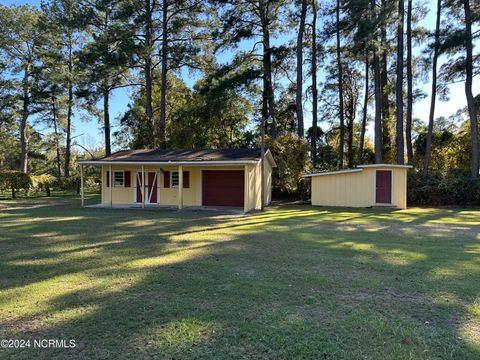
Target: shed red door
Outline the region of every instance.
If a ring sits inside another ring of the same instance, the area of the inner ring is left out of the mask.
[[[244,203],[244,170],[206,170],[202,172],[202,182],[203,200],[202,202],[204,206],[220,206],[243,207]]]
[[[376,203],[383,204],[391,204],[392,182],[392,171],[388,170],[376,170]]]

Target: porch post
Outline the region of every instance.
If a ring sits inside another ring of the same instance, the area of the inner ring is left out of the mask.
[[[244,213],[247,213],[249,210],[249,182],[248,165],[244,165]]]
[[[142,199],[142,208],[146,207],[145,206],[145,179],[144,166],[143,164],[141,168],[142,176],[142,185],[141,189]]]
[[[83,164],[80,164],[80,178],[81,182],[80,186],[81,196],[81,206],[84,207],[84,179],[83,168]]]
[[[109,165],[109,177],[108,182],[109,180],[110,199],[110,208],[114,207],[113,206],[113,199],[112,201],[113,192],[112,190],[114,185],[112,181],[113,176],[112,171],[112,167],[113,166]]]
[[[178,170],[179,178],[178,191],[178,208],[180,211],[183,207],[183,166],[181,165],[179,165]]]

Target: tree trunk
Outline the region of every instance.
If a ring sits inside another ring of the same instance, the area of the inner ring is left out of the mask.
[[[104,126],[105,148],[105,156],[109,156],[111,153],[111,138],[110,140],[111,135],[110,120],[109,105],[109,101],[110,91],[108,87],[108,85],[105,85],[103,89],[103,104]]]
[[[431,153],[432,140],[433,136],[433,129],[435,110],[436,101],[437,81],[437,63],[439,54],[440,38],[441,10],[441,0],[438,0],[437,3],[436,26],[435,30],[434,49],[432,69],[432,81],[431,98],[429,118],[427,134],[426,141],[426,146],[424,162],[423,175],[425,177],[429,176],[428,175]]]
[[[479,167],[478,124],[477,111],[474,97],[472,92],[473,72],[473,61],[472,24],[472,17],[469,0],[463,0],[465,16],[466,52],[466,75],[465,90],[470,120],[471,132],[471,145],[472,149],[471,160],[471,176],[476,179],[479,175]]]
[[[317,137],[318,127],[317,123],[318,111],[318,100],[317,77],[317,52],[316,35],[316,31],[317,11],[316,0],[312,0],[312,39],[311,52],[312,60],[311,66],[312,88],[312,123],[311,146],[311,156],[313,167],[316,167],[317,159]]]
[[[387,32],[385,19],[380,22],[381,29],[380,32],[381,54],[380,60],[381,76],[382,111],[381,119],[382,123],[382,149],[384,157],[389,158],[392,151],[392,145],[390,117],[390,106],[388,86],[388,67],[387,44]],[[387,4],[387,0],[382,0],[381,3],[382,10],[386,8]]]
[[[374,50],[373,56],[374,70],[375,103],[375,110],[374,133],[375,162],[375,163],[379,164],[383,162],[382,149],[382,102],[381,79],[380,60],[378,56]]]
[[[152,95],[153,91],[152,66],[152,57],[151,52],[153,49],[153,29],[152,10],[150,0],[145,0],[145,41],[146,55],[144,60],[145,84],[145,108],[147,119],[147,127],[148,125],[150,139],[147,140],[147,146],[151,148],[155,147],[155,137],[153,111],[153,104]]]
[[[375,163],[379,164],[383,162],[382,149],[382,88],[382,77],[381,71],[380,60],[377,47],[375,46],[373,53],[374,82],[375,108],[374,131],[374,143],[375,159]],[[376,0],[371,0],[370,4],[371,6],[371,12],[373,17],[377,17],[376,10]],[[375,30],[374,37],[375,42],[379,41],[378,40],[378,34]]]
[[[160,147],[164,149],[166,148],[166,95],[167,89],[168,53],[168,0],[163,0],[162,15],[162,38],[161,61],[161,86],[160,97],[161,95],[160,104],[160,126],[159,133]]]
[[[365,88],[364,99],[362,119],[360,139],[358,154],[358,164],[363,164],[363,155],[365,138],[367,118],[368,111],[369,87],[369,65],[368,50],[366,50],[365,57]]]
[[[349,110],[347,111],[348,115],[346,116],[347,122],[347,154],[348,166],[349,168],[353,167],[354,163],[353,139],[354,135],[355,110],[356,110],[355,104],[356,100],[353,97],[353,93],[351,98],[347,105]]]
[[[72,40],[72,36],[73,35],[69,34],[69,47],[68,70],[68,98],[67,113],[66,136],[65,154],[64,173],[65,178],[70,176],[70,169],[71,147],[71,141],[72,119],[73,97],[73,85],[72,81],[73,63],[73,59],[72,55],[73,49]]]
[[[24,69],[23,88],[23,96],[22,103],[23,101],[22,110],[19,131],[20,129],[21,158],[20,171],[27,173],[28,171],[28,142],[27,129],[29,113],[29,78],[31,65],[27,64]]]
[[[408,0],[407,11],[407,102],[406,121],[405,130],[406,136],[407,158],[408,163],[411,164],[413,160],[412,135],[412,123],[413,101],[413,81],[412,58],[412,12],[413,2],[412,0]]]
[[[275,116],[275,111],[274,94],[272,80],[271,50],[270,45],[269,18],[268,11],[263,2],[260,2],[259,9],[260,7],[260,18],[262,27],[263,43],[263,84],[264,102],[266,102],[266,118],[271,117],[272,123],[270,127],[270,134],[273,139],[276,139],[277,135],[277,128]]]
[[[403,102],[403,76],[404,58],[403,60],[404,52],[404,38],[403,34],[404,18],[404,0],[398,0],[398,13],[397,36],[397,53],[396,76],[396,160],[397,164],[404,165],[404,147]]]
[[[53,122],[55,139],[56,153],[57,176],[58,179],[62,178],[61,177],[61,161],[60,148],[59,137],[57,119],[57,112],[55,104],[56,99],[52,92],[52,110]]]
[[[296,110],[298,129],[298,136],[302,138],[304,137],[304,121],[302,100],[303,94],[303,40],[305,25],[307,6],[307,0],[302,0],[299,27],[297,36],[296,55],[297,64],[296,65]]]
[[[340,29],[340,0],[337,0],[336,13],[336,49],[337,61],[338,83],[339,107],[340,130],[339,149],[338,167],[343,168],[344,150],[345,133],[344,114],[344,109],[343,86],[343,76],[341,56]]]

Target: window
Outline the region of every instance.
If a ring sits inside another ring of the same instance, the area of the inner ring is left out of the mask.
[[[114,187],[124,187],[124,179],[125,181],[124,171],[114,171],[114,182],[113,180]]]
[[[179,175],[178,171],[172,171],[171,173],[170,182],[170,186],[173,187],[178,187],[179,183]]]

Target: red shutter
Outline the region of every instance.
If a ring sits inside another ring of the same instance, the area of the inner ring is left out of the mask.
[[[185,188],[189,188],[189,171],[183,171],[183,187]]]
[[[163,172],[164,176],[164,188],[169,188],[170,186],[170,173],[169,171],[165,171]]]
[[[110,173],[108,170],[106,173],[106,187],[109,187],[110,185]]]
[[[125,180],[125,187],[130,187],[131,185],[131,173],[130,171],[126,171],[124,172]]]

